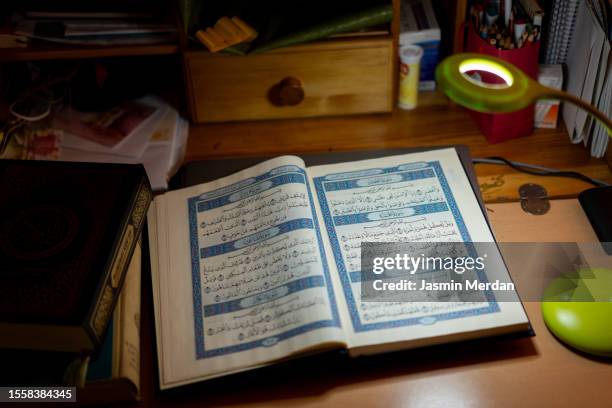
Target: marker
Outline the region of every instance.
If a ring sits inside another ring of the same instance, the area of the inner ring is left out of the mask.
[[[474,5],[475,12],[477,13],[479,24],[479,26],[483,24],[484,16],[484,6],[481,4],[478,4]]]
[[[487,39],[488,37],[488,35],[487,30],[485,26],[482,26],[480,30],[480,37],[483,39]]]
[[[486,22],[487,26],[491,26],[496,23],[499,17],[499,12],[497,8],[492,4],[491,4],[487,7],[486,12]]]
[[[518,42],[520,38],[524,37],[523,36],[526,32],[526,24],[525,20],[521,19],[517,19],[514,24],[514,37],[516,42]]]
[[[510,23],[510,18],[512,6],[512,0],[504,0],[504,20],[506,27],[509,27]]]

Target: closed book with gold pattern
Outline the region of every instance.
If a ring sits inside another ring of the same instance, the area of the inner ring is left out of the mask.
[[[128,165],[1,160],[0,168],[0,347],[78,352],[89,352],[99,348],[110,320],[141,230],[152,196],[149,183],[142,165]]]

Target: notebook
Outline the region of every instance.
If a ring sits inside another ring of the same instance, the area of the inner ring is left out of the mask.
[[[567,62],[568,54],[574,31],[579,6],[581,2],[578,0],[553,0],[548,1],[547,14],[548,16],[547,21],[548,28],[546,37],[544,43],[544,63],[549,64],[563,64]]]
[[[611,45],[607,35],[607,30],[602,27],[595,12],[589,2],[585,1],[578,4],[574,32],[569,43],[569,51],[567,59],[567,72],[566,91],[580,98],[606,114],[610,115],[611,109],[612,81]],[[609,138],[605,127],[595,120],[583,110],[572,104],[563,103],[563,117],[572,143],[582,143],[589,148],[593,157],[604,157],[608,144]]]

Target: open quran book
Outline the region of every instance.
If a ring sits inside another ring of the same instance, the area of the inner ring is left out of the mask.
[[[287,156],[272,159],[218,180],[166,193],[156,198],[149,212],[149,232],[158,356],[161,388],[165,389],[266,365],[289,358],[334,348],[346,348],[351,355],[369,354],[529,330],[529,321],[515,292],[515,301],[497,302],[493,299],[478,303],[423,303],[416,307],[408,307],[406,302],[370,303],[360,298],[360,246],[362,242],[392,242],[439,241],[493,242],[494,238],[455,149],[449,148],[377,159],[309,167],[299,157]],[[508,272],[498,251],[495,267],[486,271],[489,280],[501,276],[508,280]]]

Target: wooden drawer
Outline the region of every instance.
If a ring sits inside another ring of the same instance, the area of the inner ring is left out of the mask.
[[[210,122],[337,115],[391,111],[393,103],[393,42],[391,36],[371,38],[360,38],[333,40],[287,48],[252,56],[236,56],[216,55],[203,52],[186,52],[185,57],[185,67],[192,120],[197,123]],[[293,99],[279,98],[278,94],[288,82],[293,88]],[[287,103],[298,103],[292,106]]]

